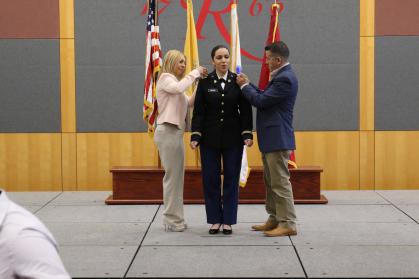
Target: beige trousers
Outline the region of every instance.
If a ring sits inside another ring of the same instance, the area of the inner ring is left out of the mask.
[[[290,181],[290,173],[288,167],[288,162],[290,154],[290,151],[285,150],[283,151],[279,151],[266,153],[262,153],[262,157],[264,168],[264,180],[266,188],[266,210],[269,215],[268,222],[276,223],[281,227],[295,229],[296,227],[296,216],[293,197],[292,187]]]
[[[157,145],[162,164],[165,171],[165,174],[163,180],[163,199],[164,203],[163,222],[165,225],[174,226],[178,228],[184,227],[183,195],[184,183],[184,145],[183,138],[184,130],[180,129],[174,125],[165,123],[157,126],[154,136],[154,140]]]

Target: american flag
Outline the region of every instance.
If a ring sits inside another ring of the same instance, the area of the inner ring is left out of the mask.
[[[162,62],[162,56],[160,44],[160,39],[158,21],[158,12],[156,0],[149,0],[148,5],[148,10],[146,34],[146,45],[145,68],[144,96],[143,115],[144,120],[148,123],[148,132],[151,133],[154,131],[154,124],[157,116],[156,85],[157,78]]]

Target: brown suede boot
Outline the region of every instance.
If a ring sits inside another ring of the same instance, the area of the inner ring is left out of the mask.
[[[284,236],[288,236],[297,235],[297,233],[296,229],[287,228],[277,227],[273,229],[268,231],[264,231],[265,236],[271,237]]]
[[[277,227],[277,224],[273,223],[269,221],[266,221],[264,224],[260,225],[254,225],[250,228],[255,231],[269,231]]]

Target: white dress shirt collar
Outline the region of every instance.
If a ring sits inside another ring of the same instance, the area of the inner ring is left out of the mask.
[[[228,74],[228,70],[224,75],[220,77],[218,74],[218,72],[216,72],[217,78],[219,79],[223,78],[226,82],[227,80]]]
[[[281,69],[290,64],[291,63],[287,62],[285,64],[278,68],[270,72],[269,80],[271,80]]]

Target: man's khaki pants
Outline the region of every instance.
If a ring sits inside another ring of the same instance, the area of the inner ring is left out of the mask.
[[[184,226],[183,196],[184,182],[184,145],[183,138],[184,130],[180,129],[175,125],[163,123],[157,126],[155,131],[154,140],[157,145],[162,164],[164,168],[165,172],[163,180],[163,196],[164,206],[163,217],[164,215],[163,223],[170,226],[180,227]]]
[[[286,228],[296,229],[296,216],[292,188],[290,181],[290,173],[288,167],[288,162],[291,151],[285,150],[283,151],[279,151],[266,153],[262,153],[262,157],[264,168],[264,181],[266,188],[266,210],[269,215],[268,221],[277,224],[281,227]]]

